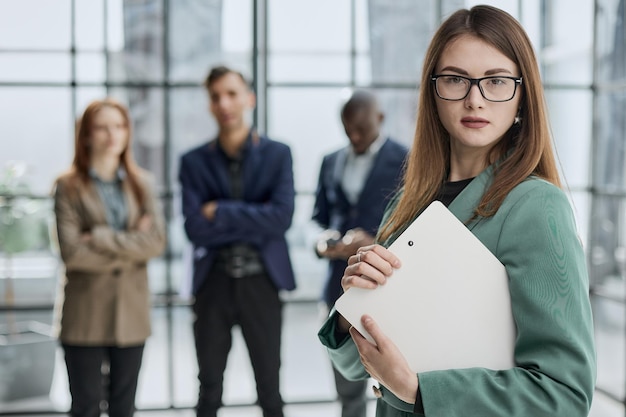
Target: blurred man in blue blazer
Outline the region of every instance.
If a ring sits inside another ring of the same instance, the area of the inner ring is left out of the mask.
[[[200,384],[197,417],[215,417],[222,403],[223,375],[231,345],[231,330],[234,325],[239,325],[247,346],[256,381],[258,400],[265,417],[283,417],[283,403],[279,389],[282,302],[279,296],[279,290],[292,290],[296,287],[285,235],[291,224],[294,208],[294,187],[291,150],[288,146],[258,134],[246,120],[246,113],[255,106],[255,96],[242,74],[229,68],[220,66],[212,69],[204,83],[209,95],[210,110],[220,128],[217,137],[184,154],[181,159],[179,177],[182,188],[182,206],[187,237],[193,245],[194,332]]]
[[[322,299],[326,310],[330,309],[342,292],[341,281],[348,259],[360,247],[373,243],[387,203],[398,187],[407,151],[406,147],[391,139],[383,136],[380,131],[384,118],[374,94],[366,91],[356,91],[341,109],[341,119],[350,144],[324,157],[321,168],[317,190],[313,218],[324,230],[316,246],[318,256],[329,259],[328,273]],[[365,393],[366,381],[348,381],[335,370],[335,380],[337,392],[342,403],[342,417],[364,417],[366,413]]]

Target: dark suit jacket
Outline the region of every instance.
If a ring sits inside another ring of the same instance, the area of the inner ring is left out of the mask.
[[[249,136],[244,148],[243,171],[243,200],[231,200],[230,183],[227,158],[215,139],[182,155],[180,166],[179,178],[182,188],[182,208],[185,221],[184,225],[187,237],[194,246],[192,291],[194,295],[206,280],[218,249],[234,243],[248,243],[258,248],[269,276],[278,289],[292,290],[296,286],[285,237],[285,233],[291,224],[294,208],[294,188],[291,150],[286,145],[255,134]],[[202,204],[213,200],[219,201],[215,219],[210,221],[201,214]]]
[[[375,236],[381,221],[386,206],[399,184],[408,148],[388,138],[376,156],[356,205],[351,204],[342,189],[341,182],[348,150],[344,148],[324,157],[320,172],[313,215],[313,219],[323,228],[337,230],[342,234],[351,229],[359,227]],[[347,263],[342,260],[331,260],[322,299],[331,307],[342,292],[340,281]]]

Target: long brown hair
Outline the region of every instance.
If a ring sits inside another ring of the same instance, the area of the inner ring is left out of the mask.
[[[517,185],[531,175],[535,175],[560,187],[561,183],[553,151],[550,130],[539,69],[531,42],[519,22],[506,12],[491,6],[476,6],[468,10],[459,10],[446,19],[435,33],[426,54],[423,67],[414,141],[408,157],[402,186],[403,191],[394,210],[379,230],[378,239],[384,241],[410,221],[435,198],[449,171],[450,157],[449,135],[441,123],[437,113],[434,88],[431,77],[445,48],[453,41],[464,35],[473,36],[491,45],[518,65],[522,77],[520,111],[521,123],[513,125],[500,141],[493,146],[489,153],[487,164],[500,161],[494,169],[494,180],[486,191],[474,213],[478,217],[489,217],[494,215],[509,192]]]
[[[143,205],[146,194],[140,179],[142,169],[136,164],[132,155],[132,149],[131,145],[132,135],[132,129],[131,120],[128,109],[122,104],[116,100],[111,98],[106,98],[101,100],[94,100],[87,106],[82,115],[76,122],[75,135],[75,150],[72,165],[68,173],[66,174],[69,178],[70,191],[78,192],[83,187],[87,185],[91,180],[89,173],[90,167],[90,137],[92,133],[94,120],[97,113],[106,107],[117,109],[122,115],[126,124],[128,133],[128,138],[125,149],[120,156],[120,165],[126,172],[126,176],[134,196],[139,205]]]

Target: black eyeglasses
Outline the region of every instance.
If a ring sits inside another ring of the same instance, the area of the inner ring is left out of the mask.
[[[434,83],[436,92],[439,98],[451,101],[457,101],[465,99],[469,93],[473,85],[477,85],[483,97],[487,100],[493,102],[503,102],[510,101],[515,95],[517,87],[522,84],[522,77],[496,76],[491,76],[480,78],[472,78],[456,75],[433,75],[430,80]]]

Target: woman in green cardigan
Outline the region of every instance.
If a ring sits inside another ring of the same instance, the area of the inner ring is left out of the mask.
[[[352,287],[373,289],[393,278],[393,270],[401,267],[399,260],[386,248],[432,200],[440,200],[483,242],[506,267],[517,335],[514,352],[515,368],[502,370],[479,368],[441,370],[413,374],[401,353],[370,316],[362,316],[362,324],[377,344],[370,343],[335,311],[318,333],[337,369],[349,379],[375,378],[381,385],[376,388],[378,417],[421,415],[429,417],[494,416],[571,417],[588,416],[595,382],[596,363],[585,257],[567,195],[562,191],[552,146],[540,74],[531,43],[520,24],[506,12],[490,6],[479,6],[451,14],[434,35],[424,61],[416,131],[402,186],[387,212],[378,234],[378,244],[361,248],[350,260],[341,283],[345,291]]]

